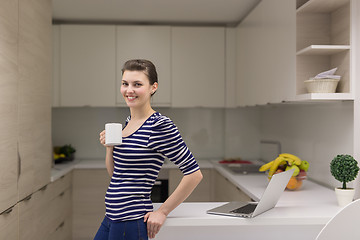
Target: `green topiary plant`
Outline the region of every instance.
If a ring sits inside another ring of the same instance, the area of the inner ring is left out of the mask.
[[[338,155],[331,161],[330,166],[331,173],[335,178],[335,179],[343,183],[342,189],[346,189],[346,183],[352,181],[356,178],[359,171],[359,166],[358,168],[357,161],[350,155]]]

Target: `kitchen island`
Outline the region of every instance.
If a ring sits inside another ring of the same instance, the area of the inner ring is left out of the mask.
[[[282,195],[276,207],[251,219],[213,215],[206,214],[206,210],[222,205],[225,202],[214,202],[184,203],[179,206],[170,214],[161,230],[155,239],[159,240],[168,239],[174,240],[181,239],[258,239],[315,239],[317,235],[323,227],[340,209],[337,205],[336,199],[334,191],[330,189],[317,184],[309,180],[304,181],[302,189],[298,191],[285,191]],[[212,168],[255,200],[260,198],[267,184],[267,179],[265,174],[249,174],[245,175],[237,174],[233,174],[215,161],[208,161],[204,162],[199,162],[200,167]],[[73,169],[92,169],[105,168],[104,161],[87,160],[89,161],[76,161],[68,165],[56,165],[52,173],[52,180],[55,180]],[[160,203],[154,203],[155,209],[159,207]],[[168,164],[163,166],[171,168],[173,164]]]
[[[336,197],[334,191],[306,179],[301,190],[297,191],[284,191],[276,207],[251,219],[206,214],[207,210],[226,203],[217,203],[212,202],[202,203],[183,203],[169,215],[162,229],[155,239],[159,240],[168,239],[176,240],[185,239],[205,239],[209,240],[216,239],[290,239],[294,240],[315,239],[317,235],[325,225],[340,209],[336,201]],[[221,174],[247,194],[254,200],[259,200],[267,184],[267,177],[263,174],[233,174],[217,163],[213,161],[213,167]],[[156,209],[160,204],[154,204]]]

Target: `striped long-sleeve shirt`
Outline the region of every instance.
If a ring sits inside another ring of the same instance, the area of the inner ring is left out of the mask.
[[[175,163],[185,175],[195,172],[199,167],[190,151],[185,144],[177,128],[170,119],[156,112],[146,120],[142,126],[131,135],[123,138],[121,145],[115,146],[113,151],[114,167],[113,175],[105,197],[106,215],[110,220],[117,221],[135,220],[141,218],[148,212],[153,210],[152,203],[150,197],[151,191],[163,163],[166,158]]]

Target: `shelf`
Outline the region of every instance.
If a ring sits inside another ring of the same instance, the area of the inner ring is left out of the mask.
[[[349,93],[308,93],[304,94],[301,94],[296,96],[295,100],[298,101],[307,101],[311,100],[318,101],[332,101],[336,100],[337,101],[342,100],[346,100],[350,101],[355,99],[354,98],[353,94]]]
[[[349,0],[310,0],[297,9],[296,13],[330,13],[340,8],[349,2]]]
[[[348,50],[350,49],[350,45],[311,45],[307,47],[298,51],[297,54],[298,55],[331,55]]]

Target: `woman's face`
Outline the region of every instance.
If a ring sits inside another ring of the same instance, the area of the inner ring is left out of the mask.
[[[157,87],[157,82],[151,85],[147,76],[143,72],[139,71],[124,71],[122,78],[122,82],[120,91],[126,102],[129,107],[137,107],[142,106],[145,104],[150,103],[151,94],[156,91]]]

